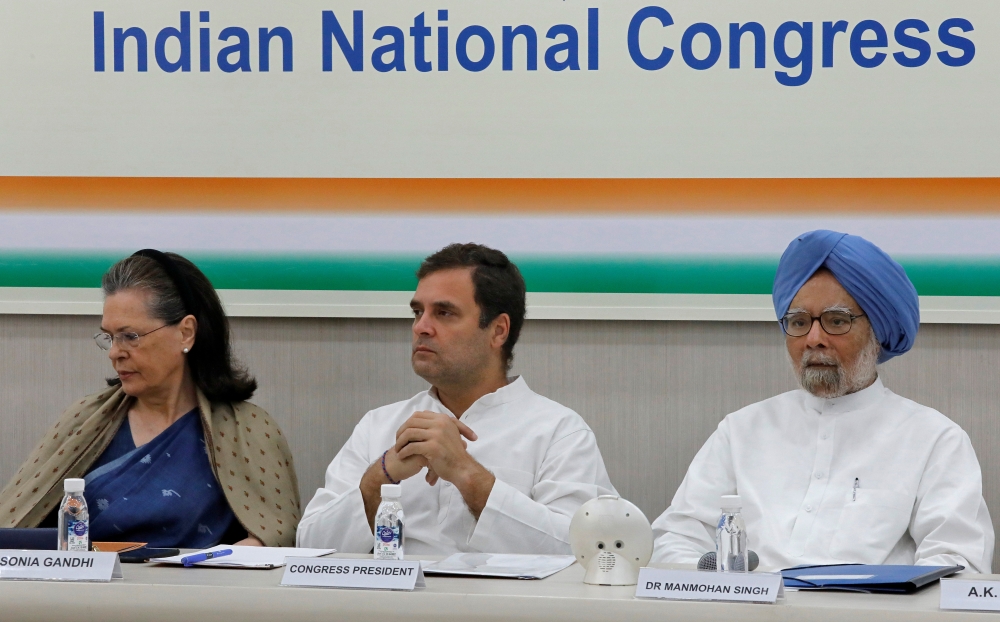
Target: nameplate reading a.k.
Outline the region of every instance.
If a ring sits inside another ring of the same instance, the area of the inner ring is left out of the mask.
[[[287,557],[281,585],[285,586],[412,591],[416,587],[425,587],[424,576],[419,561],[394,561],[324,558],[307,558]]]
[[[941,579],[940,584],[940,609],[945,610],[994,611],[1000,611],[1000,581],[994,580],[960,579]]]
[[[0,550],[0,580],[31,580],[93,582],[108,582],[113,578],[123,578],[118,553],[42,551]]]
[[[776,573],[753,572],[749,573],[725,573],[698,571],[659,569],[649,567],[640,569],[635,597],[640,598],[654,598],[678,600],[698,600],[767,603],[775,603],[777,598],[783,594],[783,584],[781,575]]]

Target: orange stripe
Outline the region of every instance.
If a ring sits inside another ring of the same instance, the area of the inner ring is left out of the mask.
[[[928,179],[353,179],[0,177],[0,209],[115,210],[315,211],[338,212],[403,211],[414,212],[532,212],[537,213],[626,212],[778,214],[811,213],[1000,213],[1000,178]]]

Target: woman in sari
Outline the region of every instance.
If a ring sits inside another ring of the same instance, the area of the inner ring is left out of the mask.
[[[100,332],[93,336],[99,347],[107,352],[117,376],[108,381],[109,388],[75,402],[50,429],[0,495],[0,525],[8,527],[55,526],[65,478],[85,478],[92,541],[141,541],[157,547],[202,548],[219,544],[292,546],[300,514],[298,488],[291,453],[277,423],[261,408],[249,402],[257,383],[234,359],[231,349],[229,324],[216,291],[199,268],[181,256],[146,249],[116,263],[101,279],[105,300]]]

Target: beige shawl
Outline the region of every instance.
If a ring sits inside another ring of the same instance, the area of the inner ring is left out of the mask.
[[[294,546],[296,529],[301,513],[297,480],[289,447],[276,422],[262,409],[251,403],[210,403],[199,390],[198,398],[206,445],[213,471],[236,517],[247,532],[268,546]],[[119,387],[113,387],[86,397],[69,407],[44,437],[0,494],[0,527],[35,527],[59,504],[63,494],[62,480],[66,478],[82,478],[111,442],[133,402]]]

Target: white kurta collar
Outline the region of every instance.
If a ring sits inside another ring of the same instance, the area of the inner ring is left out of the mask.
[[[512,379],[508,379],[508,384],[491,393],[484,395],[470,406],[465,415],[484,412],[501,405],[515,400],[530,394],[530,389],[521,376],[517,376]],[[439,399],[436,388],[429,389],[429,395],[442,410],[442,412],[454,417],[454,415]]]
[[[821,398],[806,392],[806,405],[813,410],[823,415],[832,415],[861,410],[872,406],[885,396],[886,390],[880,378],[877,377],[872,385],[858,392],[837,398],[829,399]]]

